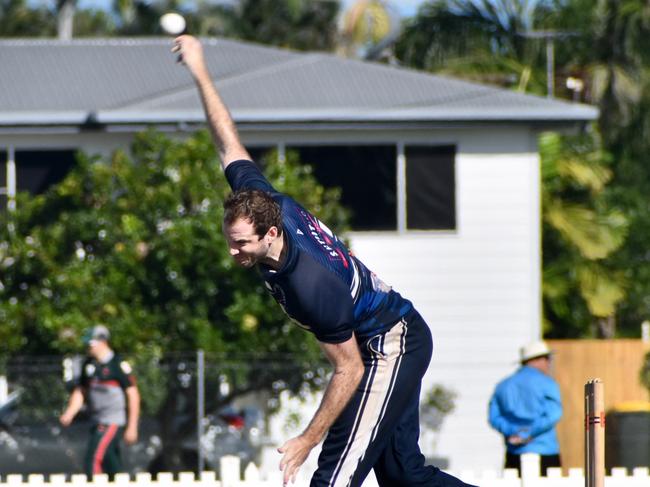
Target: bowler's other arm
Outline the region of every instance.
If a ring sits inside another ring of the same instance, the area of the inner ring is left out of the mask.
[[[302,434],[285,442],[278,450],[283,456],[280,466],[284,473],[284,483],[286,484],[289,480],[294,481],[299,468],[306,459],[310,452],[322,439],[352,397],[363,376],[364,367],[354,333],[351,338],[344,342],[333,344],[320,342],[321,347],[334,368],[333,374],[329,382],[320,405],[309,425]]]

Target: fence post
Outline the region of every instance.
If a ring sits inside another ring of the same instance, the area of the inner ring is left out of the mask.
[[[236,456],[228,455],[220,458],[220,467],[221,487],[233,487],[239,482],[241,477],[240,468],[240,459]]]
[[[2,405],[6,403],[8,399],[9,394],[8,393],[8,382],[6,376],[2,375],[0,375],[0,405]]]
[[[244,472],[244,480],[248,482],[259,482],[260,480],[260,475],[259,470],[255,464],[254,466],[253,462],[249,463]]]
[[[585,385],[585,487],[604,487],[605,466],[604,457],[605,448],[604,439],[605,422],[604,403],[604,385],[600,379],[591,379]]]
[[[200,475],[205,469],[205,461],[203,444],[204,428],[205,406],[205,359],[203,350],[198,350],[196,358],[197,362],[197,444],[198,461],[197,468],[197,474]]]
[[[521,456],[521,483],[522,487],[529,487],[536,486],[540,477],[540,472],[541,462],[540,455],[536,453],[523,453]]]

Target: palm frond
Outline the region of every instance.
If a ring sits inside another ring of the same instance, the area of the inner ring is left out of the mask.
[[[568,180],[573,182],[582,187],[590,189],[594,193],[600,192],[611,179],[612,175],[612,171],[605,167],[599,165],[595,165],[580,158],[574,157],[569,159],[565,159],[558,161],[557,168],[558,174]]]
[[[547,265],[545,265],[542,271],[542,280],[543,284],[542,289],[542,293],[544,297],[552,300],[555,299],[562,298],[568,295],[572,288],[572,285],[567,274],[567,266],[563,263],[554,262]]]
[[[626,284],[624,276],[621,272],[613,272],[596,265],[592,264],[580,268],[577,273],[580,290],[590,312],[594,316],[601,318],[611,316],[615,313],[617,304],[625,297],[625,288]]]
[[[552,199],[548,204],[544,217],[546,221],[562,235],[563,239],[570,243],[586,258],[592,260],[603,259],[621,246],[627,236],[628,222],[624,214],[616,210],[611,210],[606,213],[601,213],[579,204],[566,203],[558,199]]]

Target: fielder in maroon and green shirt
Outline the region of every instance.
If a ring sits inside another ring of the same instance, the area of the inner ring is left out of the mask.
[[[68,426],[84,404],[87,404],[92,421],[89,441],[84,464],[86,473],[89,478],[94,474],[106,473],[110,477],[123,470],[120,452],[120,444],[122,437],[127,444],[136,443],[138,434],[139,394],[130,365],[115,354],[108,344],[109,333],[105,326],[99,325],[90,329],[83,339],[88,348],[88,356],[83,365],[79,381],[72,393],[67,407],[60,419],[61,425]]]

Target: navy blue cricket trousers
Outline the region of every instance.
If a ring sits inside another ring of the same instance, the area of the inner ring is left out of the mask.
[[[311,487],[359,487],[370,471],[374,469],[379,485],[383,487],[472,487],[432,466],[426,466],[418,445],[419,433],[419,397],[422,379],[432,356],[432,340],[429,327],[416,311],[412,311],[388,331],[370,338],[360,343],[361,352],[365,367],[364,376],[355,394],[329,431],[318,460],[318,467],[311,480]]]

